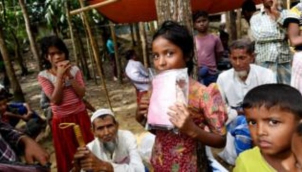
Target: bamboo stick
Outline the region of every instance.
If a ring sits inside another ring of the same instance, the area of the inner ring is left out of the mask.
[[[105,6],[112,3],[119,1],[120,0],[108,0],[95,4],[84,7],[85,6],[81,6],[81,8],[79,9],[74,10],[70,12],[70,16],[71,15],[79,14],[79,13],[87,11],[93,9],[100,7]]]
[[[77,67],[78,65],[79,67],[79,60],[77,54],[75,42],[73,31],[73,27],[71,21],[69,11],[69,6],[67,1],[65,1],[65,4],[64,2],[66,12],[67,20],[69,27],[70,35],[72,42],[73,51]]]
[[[114,23],[110,22],[110,27],[111,35],[114,46],[115,64],[116,62],[117,75],[119,83],[120,84],[122,84],[121,67],[120,60],[118,56],[118,52],[117,41],[115,33],[115,29],[113,24]]]
[[[99,54],[97,51],[97,46],[95,41],[92,35],[92,32],[86,15],[84,11],[82,14],[82,18],[85,24],[86,29],[89,37],[89,41],[90,41],[94,56],[96,64],[97,71],[99,75],[101,78],[102,84],[104,88],[105,93],[107,98],[107,102],[111,110],[113,111],[111,103],[108,92],[105,81],[105,79],[102,72],[101,67],[101,63],[100,59]],[[79,0],[80,4],[82,8],[84,7],[84,3],[83,0]],[[102,94],[101,96],[103,96]]]

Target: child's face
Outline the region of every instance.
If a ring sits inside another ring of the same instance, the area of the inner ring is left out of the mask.
[[[291,148],[291,139],[294,132],[299,121],[296,119],[294,114],[285,111],[281,111],[279,108],[275,107],[268,109],[264,107],[260,108],[253,108],[245,109],[245,113],[251,134],[254,144],[260,148],[262,154],[269,155],[279,155],[283,153],[288,153]]]
[[[49,47],[47,56],[47,60],[50,60],[48,61],[52,64],[51,65],[55,67],[57,64],[58,63],[64,61],[66,59],[65,55],[66,54],[57,48],[57,47],[52,46],[50,47]]]
[[[7,107],[7,101],[5,100],[1,100],[0,103],[0,113],[2,114],[6,111]]]
[[[181,69],[186,67],[186,63],[182,50],[177,46],[168,40],[160,36],[155,39],[152,44],[153,60],[155,68],[159,71],[163,71],[173,69]]]
[[[292,152],[293,152],[296,158],[297,162],[300,167],[302,167],[302,148],[301,150],[302,146],[302,137],[298,135],[299,134],[295,132],[293,135],[292,140],[292,145],[291,143],[292,148]]]
[[[208,18],[206,18],[202,16],[198,18],[197,18],[195,22],[194,23],[194,28],[199,32],[203,33],[207,31],[208,30],[209,22]]]

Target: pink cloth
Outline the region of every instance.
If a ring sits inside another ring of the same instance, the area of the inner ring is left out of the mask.
[[[196,47],[197,51],[198,67],[200,67],[207,66],[209,69],[209,73],[211,74],[215,74],[217,70],[216,59],[216,54],[220,53],[224,51],[223,46],[219,37],[215,36],[211,34],[209,34],[203,37],[195,36]]]

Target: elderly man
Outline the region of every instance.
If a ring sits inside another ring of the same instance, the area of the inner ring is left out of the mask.
[[[279,83],[290,84],[291,74],[291,63],[292,57],[286,36],[286,28],[284,28],[285,24],[284,22],[286,18],[292,15],[288,10],[282,10],[280,5],[278,4],[278,0],[262,0],[263,4],[263,7],[259,13],[253,15],[250,21],[251,32],[256,44],[255,47],[255,53],[257,54],[256,61],[257,64],[263,67],[271,69],[277,76],[277,82]]]
[[[114,116],[114,114],[111,110],[107,109],[99,109],[92,115],[91,120],[93,132],[95,136],[95,140],[94,140],[87,145],[87,147],[79,147],[74,157],[74,167],[73,171],[80,171],[80,169],[87,171],[87,170],[94,171],[104,171],[127,172],[140,172],[144,171],[144,166],[141,159],[139,154],[137,148],[136,140],[133,134],[129,131],[123,130],[119,130],[119,125]]]
[[[253,46],[248,40],[244,40],[244,39],[233,42],[230,48],[230,60],[233,68],[226,71],[220,74],[217,81],[222,97],[226,104],[228,116],[227,126],[228,130],[227,141],[227,145],[222,157],[224,159],[230,164],[234,164],[236,158],[238,154],[247,149],[251,147],[251,143],[249,131],[247,125],[241,105],[243,99],[247,92],[253,88],[263,84],[272,83],[276,83],[276,77],[274,73],[269,69],[264,68],[251,63],[253,62],[254,58]]]

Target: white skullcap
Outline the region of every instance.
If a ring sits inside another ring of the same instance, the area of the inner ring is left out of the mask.
[[[95,111],[91,117],[91,123],[97,118],[101,116],[108,115],[110,115],[114,117],[114,113],[109,109],[97,109],[99,110]]]

